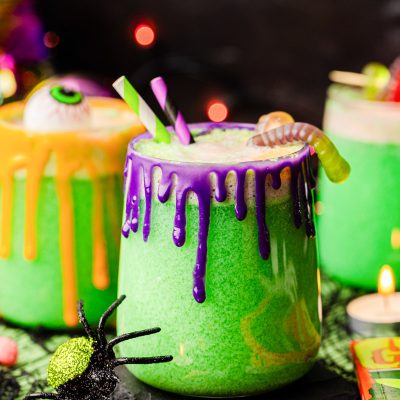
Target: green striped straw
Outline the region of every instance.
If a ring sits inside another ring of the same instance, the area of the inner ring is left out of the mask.
[[[113,86],[121,97],[130,107],[136,114],[146,128],[153,136],[157,142],[170,143],[171,139],[170,134],[162,123],[144,100],[134,88],[124,75],[122,76],[114,82]]]

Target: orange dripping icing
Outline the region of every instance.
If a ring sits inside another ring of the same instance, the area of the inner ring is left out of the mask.
[[[105,207],[111,210],[115,208],[110,191],[114,190],[114,185],[103,190],[100,178],[107,176],[107,182],[113,182],[112,175],[122,178],[122,174],[126,148],[130,139],[137,134],[143,132],[143,128],[137,120],[130,127],[108,134],[93,132],[75,132],[45,133],[30,135],[12,122],[20,118],[23,110],[23,103],[14,103],[0,108],[0,158],[4,166],[0,173],[0,184],[3,190],[2,197],[2,214],[0,248],[0,257],[7,258],[11,250],[13,199],[13,180],[16,171],[23,170],[26,175],[26,184],[24,242],[24,257],[31,261],[37,257],[37,213],[41,180],[50,159],[54,158],[56,163],[55,176],[54,176],[60,211],[60,248],[63,288],[64,320],[67,326],[75,326],[78,322],[76,311],[76,304],[78,296],[75,251],[75,238],[74,211],[71,180],[77,172],[86,173],[93,185],[93,211],[92,216],[93,250],[92,283],[98,289],[106,289],[109,284],[109,276],[103,217]],[[127,112],[127,106],[119,100],[110,99],[90,98],[91,107],[118,109]],[[115,219],[115,212],[110,210],[110,218]]]
[[[111,177],[108,182],[108,189],[105,194],[106,198],[106,204],[114,206],[112,207],[108,207],[109,214],[108,215],[113,235],[113,239],[117,247],[119,245],[120,235],[121,234],[120,219],[122,214],[123,204],[115,204],[114,195],[118,189],[122,194],[123,189],[119,182],[117,187],[117,182],[115,178]]]

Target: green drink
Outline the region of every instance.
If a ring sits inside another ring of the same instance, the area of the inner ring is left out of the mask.
[[[343,154],[349,161],[352,167],[352,173],[347,183],[335,188],[322,173],[319,183],[319,199],[321,206],[318,220],[319,246],[321,254],[321,266],[326,273],[346,284],[371,289],[376,289],[380,267],[385,264],[400,265],[400,209],[399,205],[400,191],[399,179],[397,173],[400,167],[400,105],[395,103],[363,100],[360,92],[343,86],[333,85],[330,89],[326,105],[324,125],[327,133],[339,146]],[[399,283],[400,274],[398,269],[394,268]]]
[[[308,171],[308,147],[289,145],[266,150],[246,148],[245,143],[254,133],[254,126],[247,124],[199,124],[191,128],[196,135],[196,144],[188,146],[157,144],[144,138],[131,142],[128,152],[126,186],[126,215],[121,246],[119,292],[128,296],[118,315],[118,334],[159,325],[162,329],[159,334],[121,344],[121,354],[140,357],[152,354],[172,354],[175,358],[171,363],[148,366],[137,365],[129,367],[139,379],[158,388],[186,395],[226,397],[256,394],[282,386],[304,375],[312,365],[320,344],[315,241],[313,234],[312,200]]]
[[[88,318],[91,323],[96,323],[104,310],[116,298],[117,286],[117,271],[120,234],[119,230],[120,206],[123,200],[122,189],[122,171],[126,144],[142,128],[123,102],[114,99],[96,98],[85,100],[79,92],[69,91],[56,84],[51,89],[46,86],[36,92],[27,103],[13,103],[0,108],[0,157],[3,163],[0,178],[0,315],[11,322],[30,327],[43,326],[49,328],[77,327],[78,323],[76,311],[77,300],[82,297],[87,303]]]
[[[48,328],[63,328],[67,325],[65,319],[63,293],[64,284],[61,266],[62,260],[60,253],[60,222],[58,216],[60,209],[54,177],[43,177],[40,182],[39,203],[37,211],[37,243],[38,253],[34,260],[24,258],[24,228],[26,219],[25,204],[26,182],[24,177],[14,179],[14,199],[13,204],[14,212],[12,224],[12,247],[9,257],[0,260],[0,307],[3,317],[11,322],[28,327],[44,326]],[[73,214],[75,222],[74,227],[80,239],[75,242],[75,252],[77,271],[77,292],[82,299],[92,299],[87,305],[89,319],[94,324],[116,296],[119,241],[115,235],[115,222],[109,217],[119,209],[113,210],[110,204],[106,204],[102,213],[106,235],[105,238],[107,245],[106,251],[109,268],[109,283],[106,288],[98,289],[93,285],[93,238],[92,233],[93,187],[90,179],[72,179],[70,183],[74,206]],[[114,188],[113,192],[108,194],[110,198],[122,200],[119,178],[115,176],[102,178],[103,196],[106,189]],[[71,309],[77,305],[73,302]]]

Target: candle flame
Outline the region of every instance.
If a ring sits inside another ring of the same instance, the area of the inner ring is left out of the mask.
[[[395,291],[395,280],[392,268],[388,265],[387,264],[382,266],[379,274],[378,289],[378,293],[379,293],[383,295],[390,295],[394,293]]]
[[[392,229],[391,238],[391,245],[393,249],[400,249],[400,229],[398,228],[394,228]]]

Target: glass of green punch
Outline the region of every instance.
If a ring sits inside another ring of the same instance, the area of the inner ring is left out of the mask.
[[[139,339],[121,344],[121,353],[140,357],[152,354],[173,354],[172,363],[147,366],[130,366],[136,377],[148,384],[175,393],[197,396],[230,397],[256,394],[282,386],[304,375],[312,365],[320,345],[320,323],[318,315],[317,264],[308,146],[303,143],[293,143],[275,147],[249,146],[248,142],[255,134],[255,125],[239,123],[204,124],[190,125],[196,143],[183,147],[175,138],[171,144],[156,143],[149,134],[141,135],[129,144],[125,175],[125,214],[120,259],[119,292],[128,296],[118,315],[118,334],[159,325],[161,332],[143,341]]]
[[[380,269],[384,264],[399,265],[400,261],[400,182],[397,171],[400,167],[400,103],[365,99],[362,91],[346,85],[333,84],[329,89],[325,109],[324,128],[327,133],[340,147],[343,153],[352,165],[352,174],[347,184],[336,188],[322,175],[319,184],[319,213],[318,218],[319,248],[321,252],[321,266],[326,273],[343,283],[372,290],[376,289]],[[400,270],[395,268],[396,281],[400,282]]]
[[[94,97],[86,98],[81,92],[73,90],[55,79],[37,89],[25,102],[15,102],[0,107],[0,157],[2,164],[0,175],[0,315],[8,321],[26,327],[42,327],[54,329],[77,328],[79,322],[76,310],[78,299],[84,299],[88,305],[87,316],[91,324],[97,322],[104,310],[115,298],[117,290],[117,271],[120,233],[119,224],[120,205],[122,201],[122,173],[126,145],[135,134],[143,131],[140,123],[122,101],[108,98]]]

